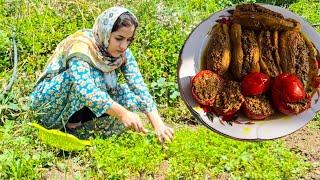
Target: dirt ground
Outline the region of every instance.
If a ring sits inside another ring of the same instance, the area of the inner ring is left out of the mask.
[[[308,125],[294,133],[284,138],[285,143],[287,147],[291,149],[293,151],[299,153],[305,157],[310,161],[311,161],[313,165],[313,169],[303,178],[306,179],[310,179],[319,180],[320,178],[320,121],[316,121],[312,120]]]

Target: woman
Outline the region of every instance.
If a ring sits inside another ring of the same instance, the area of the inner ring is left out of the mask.
[[[128,47],[133,40],[135,31],[138,25],[136,17],[127,9],[120,7],[114,7],[108,9],[98,16],[92,30],[81,30],[69,36],[59,44],[51,58],[45,70],[38,80],[34,90],[31,95],[31,106],[40,112],[41,123],[48,128],[71,129],[78,128],[84,122],[107,115],[113,116],[127,128],[143,133],[147,132],[135,111],[140,111],[146,114],[156,133],[160,142],[169,141],[173,138],[173,130],[164,124],[160,117],[155,104],[143,80],[134,57]],[[126,81],[126,84],[120,84],[117,79],[119,73],[122,73]]]

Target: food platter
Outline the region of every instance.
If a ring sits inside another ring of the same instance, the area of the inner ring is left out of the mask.
[[[178,76],[178,83],[181,96],[193,116],[205,126],[213,131],[231,138],[242,140],[251,140],[255,141],[273,139],[282,137],[292,133],[305,126],[316,114],[320,109],[319,94],[318,92],[314,93],[312,99],[310,108],[303,112],[296,115],[284,115],[279,112],[264,120],[254,121],[249,119],[240,113],[235,120],[231,122],[222,120],[222,118],[215,115],[206,113],[204,109],[196,102],[192,96],[191,89],[191,79],[201,70],[201,60],[205,49],[210,38],[209,34],[213,26],[218,22],[215,22],[223,17],[230,16],[229,11],[235,9],[235,7],[231,7],[213,14],[202,22],[192,31],[181,50],[180,54],[177,74]],[[291,18],[297,21],[301,24],[301,32],[307,36],[315,46],[316,49],[320,50],[320,37],[313,27],[309,24],[301,17],[290,11],[284,8],[276,6],[264,4],[258,4],[271,10],[282,14],[286,18]]]

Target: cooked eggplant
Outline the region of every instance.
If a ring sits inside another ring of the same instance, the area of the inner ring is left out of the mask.
[[[271,77],[275,77],[281,73],[282,71],[280,65],[280,59],[278,51],[278,31],[261,31],[259,35],[258,40],[260,51],[260,59],[259,63],[261,68],[261,71]]]
[[[259,72],[260,70],[259,59],[259,49],[256,37],[254,31],[245,29],[243,31],[240,25],[235,23],[231,27],[231,37],[233,53],[232,69],[234,76],[238,79],[240,79],[251,72]]]
[[[316,57],[319,56],[318,52],[315,47],[313,43],[310,41],[306,35],[302,34],[303,37],[307,47],[309,50],[309,74],[308,72],[309,79],[307,83],[306,90],[307,92],[313,94],[311,93],[315,90],[312,83],[314,82],[318,74],[318,68],[317,59],[320,59]]]
[[[249,4],[241,4],[236,6],[236,8],[235,13],[246,12],[250,12],[265,13],[275,17],[278,17],[283,19],[284,18],[282,14],[278,13],[263,7],[257,4],[253,4],[247,3]]]
[[[225,24],[217,23],[212,29],[211,33],[211,37],[206,57],[207,61],[207,69],[208,69],[218,74],[222,75],[228,70],[230,63],[231,59],[230,40],[229,33],[229,29],[227,25]]]
[[[281,66],[284,72],[292,73],[297,75],[304,85],[305,87],[309,87],[313,78],[316,74],[317,69],[315,64],[316,62],[316,51],[313,47],[312,43],[304,37],[300,32],[292,31],[286,31],[281,34],[280,41],[280,48]]]
[[[236,9],[233,14],[233,21],[240,24],[245,27],[250,29],[259,30],[263,29],[266,30],[277,30],[281,31],[290,30],[300,30],[300,23],[292,19],[286,19],[280,14],[263,7],[256,4],[243,4],[245,5],[240,5],[236,6]]]
[[[242,71],[243,55],[244,57],[242,47],[241,36],[242,34],[241,25],[234,23],[231,27],[231,31],[230,35],[232,44],[232,56],[231,71],[233,72],[234,76],[240,79]]]

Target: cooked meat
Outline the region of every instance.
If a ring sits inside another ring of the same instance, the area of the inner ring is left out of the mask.
[[[234,22],[238,23],[247,28],[258,30],[264,29],[267,30],[277,30],[281,31],[286,30],[300,30],[300,23],[292,19],[286,19],[280,14],[263,7],[256,4],[247,4],[245,5],[236,6],[236,9],[233,14],[233,18]]]
[[[218,115],[222,115],[222,116],[226,115],[230,115],[234,113],[239,110],[241,106],[244,101],[244,98],[242,94],[241,95],[241,90],[240,83],[235,81],[227,81],[225,84],[225,85],[221,91],[219,93],[216,98],[216,102],[214,107]]]
[[[301,101],[296,103],[286,103],[287,107],[293,112],[295,113],[293,114],[297,114],[301,112],[310,107],[310,100],[306,98]]]
[[[258,39],[260,50],[260,59],[259,63],[261,68],[261,71],[270,76],[271,77],[275,77],[281,73],[280,60],[279,54],[278,51],[278,31],[271,32],[269,31],[261,31],[259,35],[259,41]]]
[[[221,90],[222,85],[221,80],[218,76],[214,76],[211,74],[204,74],[204,75],[200,77],[195,79],[192,85],[193,90],[196,95],[201,102],[206,102],[214,100],[214,99],[219,91]]]
[[[246,75],[251,72],[258,72],[260,71],[259,60],[259,49],[255,34],[254,33],[253,31],[248,30],[244,30],[241,38],[242,40],[242,47],[244,51],[244,57],[242,69],[242,76]]]
[[[274,114],[275,111],[272,106],[270,100],[264,95],[260,95],[262,96],[257,96],[245,97],[245,101],[246,113],[249,114],[250,117],[254,119],[263,119],[273,114]]]
[[[281,61],[281,65],[283,72],[294,73],[300,78],[306,88],[309,86],[315,74],[316,68],[315,64],[316,60],[316,51],[313,47],[312,43],[309,41],[305,41],[305,39],[300,32],[292,31],[286,31],[281,34],[280,41],[280,52],[279,50]]]
[[[229,29],[227,25],[218,23],[212,28],[211,35],[211,40],[209,41],[208,50],[208,54],[206,55],[207,63],[207,69],[211,70],[216,73],[221,75],[225,73],[228,69],[230,63],[231,57],[230,44]]]
[[[242,30],[241,26],[238,24],[233,24],[231,27],[231,37],[233,53],[232,69],[234,76],[238,79],[240,79],[251,72],[259,72],[260,70],[259,59],[259,48],[256,37],[254,31],[250,30]]]

